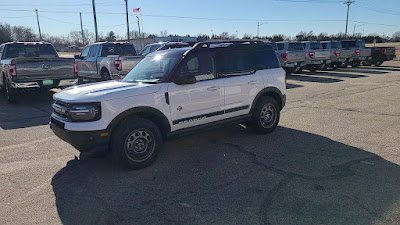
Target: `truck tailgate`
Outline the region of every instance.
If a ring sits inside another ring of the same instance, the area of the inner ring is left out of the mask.
[[[341,50],[340,51],[340,58],[347,58],[345,59],[352,57],[353,51],[351,50],[347,50],[343,49]]]
[[[303,51],[288,51],[287,54],[287,62],[298,62],[305,61],[305,52]]]
[[[120,59],[122,62],[122,73],[125,74],[129,73],[144,57],[142,56],[122,56],[124,57],[120,57]]]
[[[20,58],[18,59],[13,59],[12,63],[16,65],[17,76],[16,81],[33,81],[53,79],[55,80],[60,79],[72,79],[76,77],[73,70],[73,65],[74,59],[60,58]]]
[[[367,57],[371,56],[371,51],[373,50],[366,48],[361,48],[360,51],[360,55],[358,56],[363,57]]]
[[[330,51],[328,50],[316,50],[315,53],[315,59],[329,59],[330,57]]]

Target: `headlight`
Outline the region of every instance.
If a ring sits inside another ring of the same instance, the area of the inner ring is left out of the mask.
[[[101,117],[101,104],[99,103],[87,103],[85,104],[71,104],[68,110],[67,109],[68,118],[69,116],[72,121],[77,121],[81,122],[88,121],[96,121],[100,119]]]

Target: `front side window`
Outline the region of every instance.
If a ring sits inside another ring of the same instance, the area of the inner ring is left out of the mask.
[[[99,47],[99,45],[95,44],[97,45],[92,45],[90,48],[90,50],[88,56],[89,57],[95,57],[97,56],[97,52]]]
[[[86,46],[88,47],[85,47],[81,54],[81,58],[82,57],[84,58],[88,56],[89,52],[89,50],[91,46]]]
[[[176,65],[181,59],[182,55],[175,55],[159,53],[154,55],[148,56],[139,62],[127,75],[122,81],[124,82],[135,83],[139,82],[148,83],[155,83],[162,82],[169,74]]]
[[[213,79],[217,78],[216,73],[215,56],[214,58],[213,54],[207,53],[201,53],[190,57],[187,59],[186,63],[183,64],[181,71],[181,76],[191,75],[195,77],[197,81],[200,81]]]

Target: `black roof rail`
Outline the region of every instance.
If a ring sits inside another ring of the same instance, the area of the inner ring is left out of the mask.
[[[223,41],[212,41],[200,42],[196,43],[193,47],[193,50],[197,49],[206,48],[210,48],[211,45],[216,45],[221,44],[221,46],[216,46],[216,48],[219,47],[230,47],[246,44],[247,45],[268,45],[268,44],[262,41],[258,40],[225,40]],[[227,44],[224,46],[223,45],[223,44]]]

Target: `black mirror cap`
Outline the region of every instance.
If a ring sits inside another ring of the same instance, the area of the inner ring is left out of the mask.
[[[176,76],[174,80],[172,81],[176,84],[180,85],[189,84],[193,84],[197,82],[196,77],[194,75],[190,74],[187,74],[183,76]]]
[[[74,55],[74,59],[80,59],[81,58],[80,55]]]

